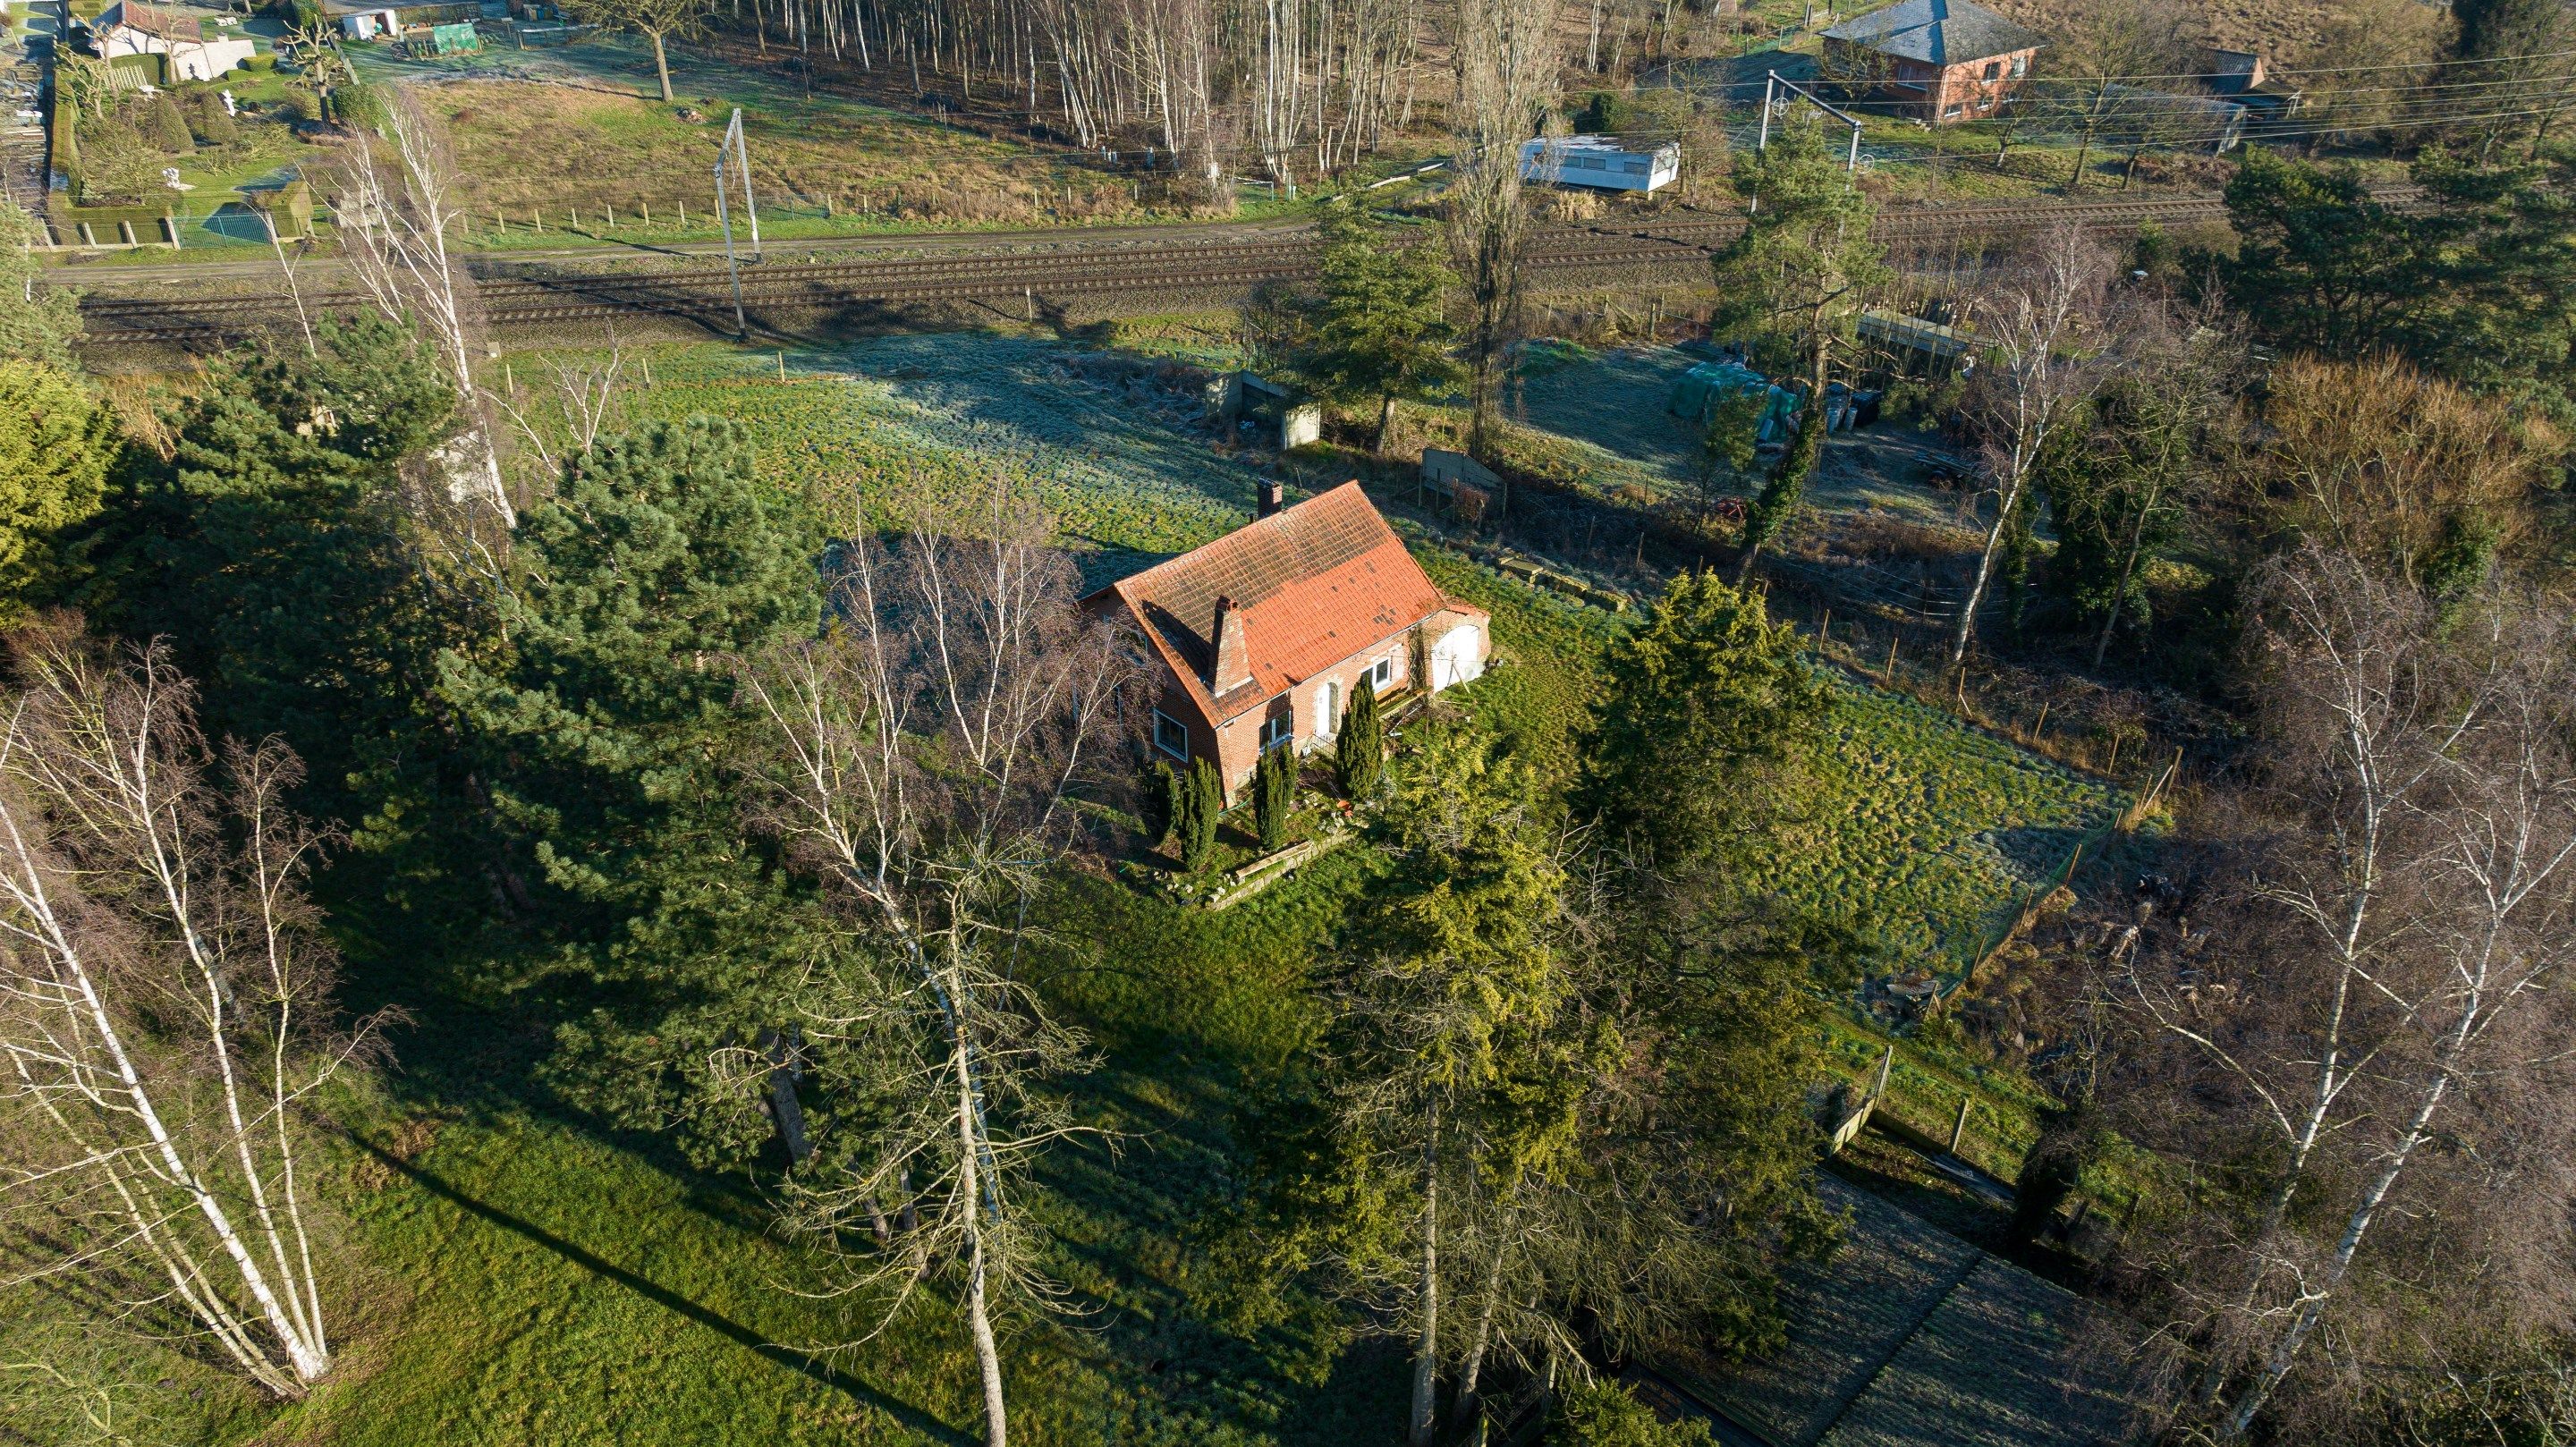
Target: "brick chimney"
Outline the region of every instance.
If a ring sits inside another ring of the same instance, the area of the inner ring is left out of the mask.
[[[1272,517],[1282,509],[1284,489],[1282,482],[1275,479],[1262,479],[1258,484],[1256,511],[1256,520]]]
[[[1221,596],[1216,600],[1211,636],[1215,648],[1210,685],[1211,696],[1219,696],[1252,681],[1244,623],[1240,613],[1230,596]]]

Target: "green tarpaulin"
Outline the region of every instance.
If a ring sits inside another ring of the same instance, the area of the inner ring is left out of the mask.
[[[1764,408],[1757,432],[1757,441],[1766,443],[1784,439],[1793,427],[1798,406],[1796,395],[1770,383],[1758,373],[1732,362],[1704,362],[1693,365],[1675,382],[1667,404],[1667,412],[1704,427],[1721,398],[1742,393],[1756,393],[1764,396]]]
[[[443,55],[479,52],[483,47],[474,23],[465,22],[433,26],[431,36],[433,53]]]

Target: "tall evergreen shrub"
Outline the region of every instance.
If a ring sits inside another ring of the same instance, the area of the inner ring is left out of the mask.
[[[1181,845],[1181,862],[1184,870],[1195,871],[1205,866],[1213,852],[1219,824],[1224,808],[1222,783],[1214,766],[1202,757],[1191,765],[1177,821]]]
[[[1289,819],[1294,806],[1296,775],[1293,748],[1282,747],[1264,753],[1257,770],[1255,797],[1257,831],[1261,849],[1267,854],[1285,846]]]
[[[1153,764],[1141,802],[1142,821],[1152,849],[1159,848],[1170,839],[1182,813],[1184,784],[1182,776],[1166,761],[1157,760]]]
[[[1336,743],[1335,767],[1338,781],[1346,797],[1361,801],[1376,794],[1383,776],[1384,754],[1384,734],[1373,683],[1365,674],[1354,688]]]
[[[171,155],[186,155],[193,152],[196,144],[175,99],[165,91],[146,110],[146,133],[160,151]]]

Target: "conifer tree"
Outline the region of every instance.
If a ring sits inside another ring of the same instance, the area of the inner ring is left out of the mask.
[[[1364,674],[1354,687],[1335,745],[1335,768],[1344,795],[1354,801],[1363,801],[1377,794],[1384,771],[1384,736],[1373,681]]]
[[[220,95],[213,91],[201,91],[194,98],[192,130],[202,143],[211,146],[229,146],[239,140],[239,127],[233,115],[227,111]]]
[[[158,148],[169,155],[182,156],[193,153],[195,143],[185,119],[174,98],[166,92],[156,98],[147,109],[146,120],[149,135]]]
[[[1751,840],[1777,800],[1781,768],[1793,761],[1827,705],[1822,683],[1805,661],[1795,630],[1768,622],[1761,601],[1703,572],[1675,577],[1640,627],[1615,645],[1604,673],[1613,682],[1586,743],[1586,772],[1577,807],[1602,821],[1606,847],[1644,849],[1661,868],[1677,869],[1723,857]]]
[[[1799,432],[1770,474],[1748,517],[1739,581],[1749,574],[1755,554],[1772,540],[1791,515],[1822,453],[1825,391],[1836,350],[1848,347],[1868,289],[1887,276],[1879,248],[1868,240],[1875,204],[1850,185],[1841,155],[1813,122],[1794,120],[1773,130],[1767,149],[1738,161],[1731,179],[1736,189],[1757,205],[1744,231],[1717,254],[1714,264],[1722,306],[1712,323],[1717,329],[1750,328],[1763,338],[1774,361],[1795,369],[1805,384],[1805,407]]]
[[[1193,762],[1188,770],[1177,827],[1180,838],[1180,861],[1185,871],[1195,872],[1206,864],[1213,852],[1224,808],[1222,783],[1216,770],[1208,760],[1201,758]]]
[[[1183,814],[1183,776],[1166,761],[1157,759],[1153,764],[1141,801],[1143,813],[1142,822],[1151,847],[1158,849],[1171,838]]]
[[[54,583],[57,541],[65,531],[97,511],[114,448],[110,419],[78,379],[40,361],[0,360],[0,623],[17,623]]]
[[[207,385],[181,412],[170,459],[129,448],[110,482],[111,506],[71,551],[82,576],[72,596],[95,621],[132,637],[170,638],[184,672],[199,682],[208,731],[285,740],[310,769],[303,804],[314,815],[353,819],[365,812],[348,788],[369,749],[426,722],[438,650],[473,628],[468,590],[432,582],[411,549],[403,462],[443,437],[452,417],[453,395],[408,330],[371,312],[318,323],[315,356],[293,349],[237,352],[215,362]],[[441,752],[415,738],[397,750],[410,759]]]
[[[1296,784],[1296,769],[1292,748],[1280,747],[1266,752],[1259,762],[1255,787],[1256,827],[1261,848],[1265,853],[1284,848],[1289,820],[1293,810]]]
[[[1465,372],[1447,351],[1454,332],[1447,319],[1445,301],[1455,278],[1434,247],[1402,241],[1349,200],[1330,203],[1322,214],[1321,298],[1310,334],[1295,365],[1323,395],[1347,403],[1374,403],[1379,407],[1370,447],[1383,452],[1399,402],[1430,400],[1461,381]]]
[[[47,270],[34,254],[33,246],[42,236],[40,224],[21,206],[0,206],[0,358],[45,362],[68,372],[77,368],[70,346],[81,334],[77,295],[69,289],[39,282],[40,271]]]
[[[700,416],[609,439],[569,461],[558,495],[526,511],[516,538],[523,576],[499,604],[509,652],[489,659],[454,651],[441,659],[441,692],[506,764],[493,781],[495,803],[510,837],[557,890],[556,907],[589,917],[582,930],[605,929],[617,914],[645,908],[685,859],[667,828],[729,848],[732,805],[719,784],[728,742],[746,722],[733,705],[735,683],[719,662],[809,634],[820,623],[819,530],[801,503],[755,475],[748,435],[739,423]],[[722,842],[686,821],[701,816]]]

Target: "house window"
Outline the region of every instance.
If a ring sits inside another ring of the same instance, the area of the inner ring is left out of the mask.
[[[1185,762],[1189,759],[1189,732],[1185,725],[1156,708],[1153,712],[1153,740],[1159,749]]]
[[[2024,77],[2028,72],[2029,57],[2025,55],[2017,55],[2011,59],[2010,74],[2012,78],[2017,79]]]
[[[1987,82],[1994,82],[2001,76],[2001,63],[1989,61],[1983,68],[1982,79]]]
[[[1293,719],[1285,709],[1264,719],[1261,736],[1260,749],[1264,753],[1287,745],[1293,741]]]
[[[1943,111],[1943,120],[1957,120],[1962,114],[1962,107],[1958,105],[1950,105]]]
[[[1311,732],[1318,738],[1329,738],[1337,732],[1341,714],[1339,685],[1329,680],[1319,686],[1315,694],[1315,722]]]
[[[1396,658],[1391,655],[1375,662],[1367,672],[1374,691],[1382,692],[1392,685],[1396,677],[1397,667]]]

